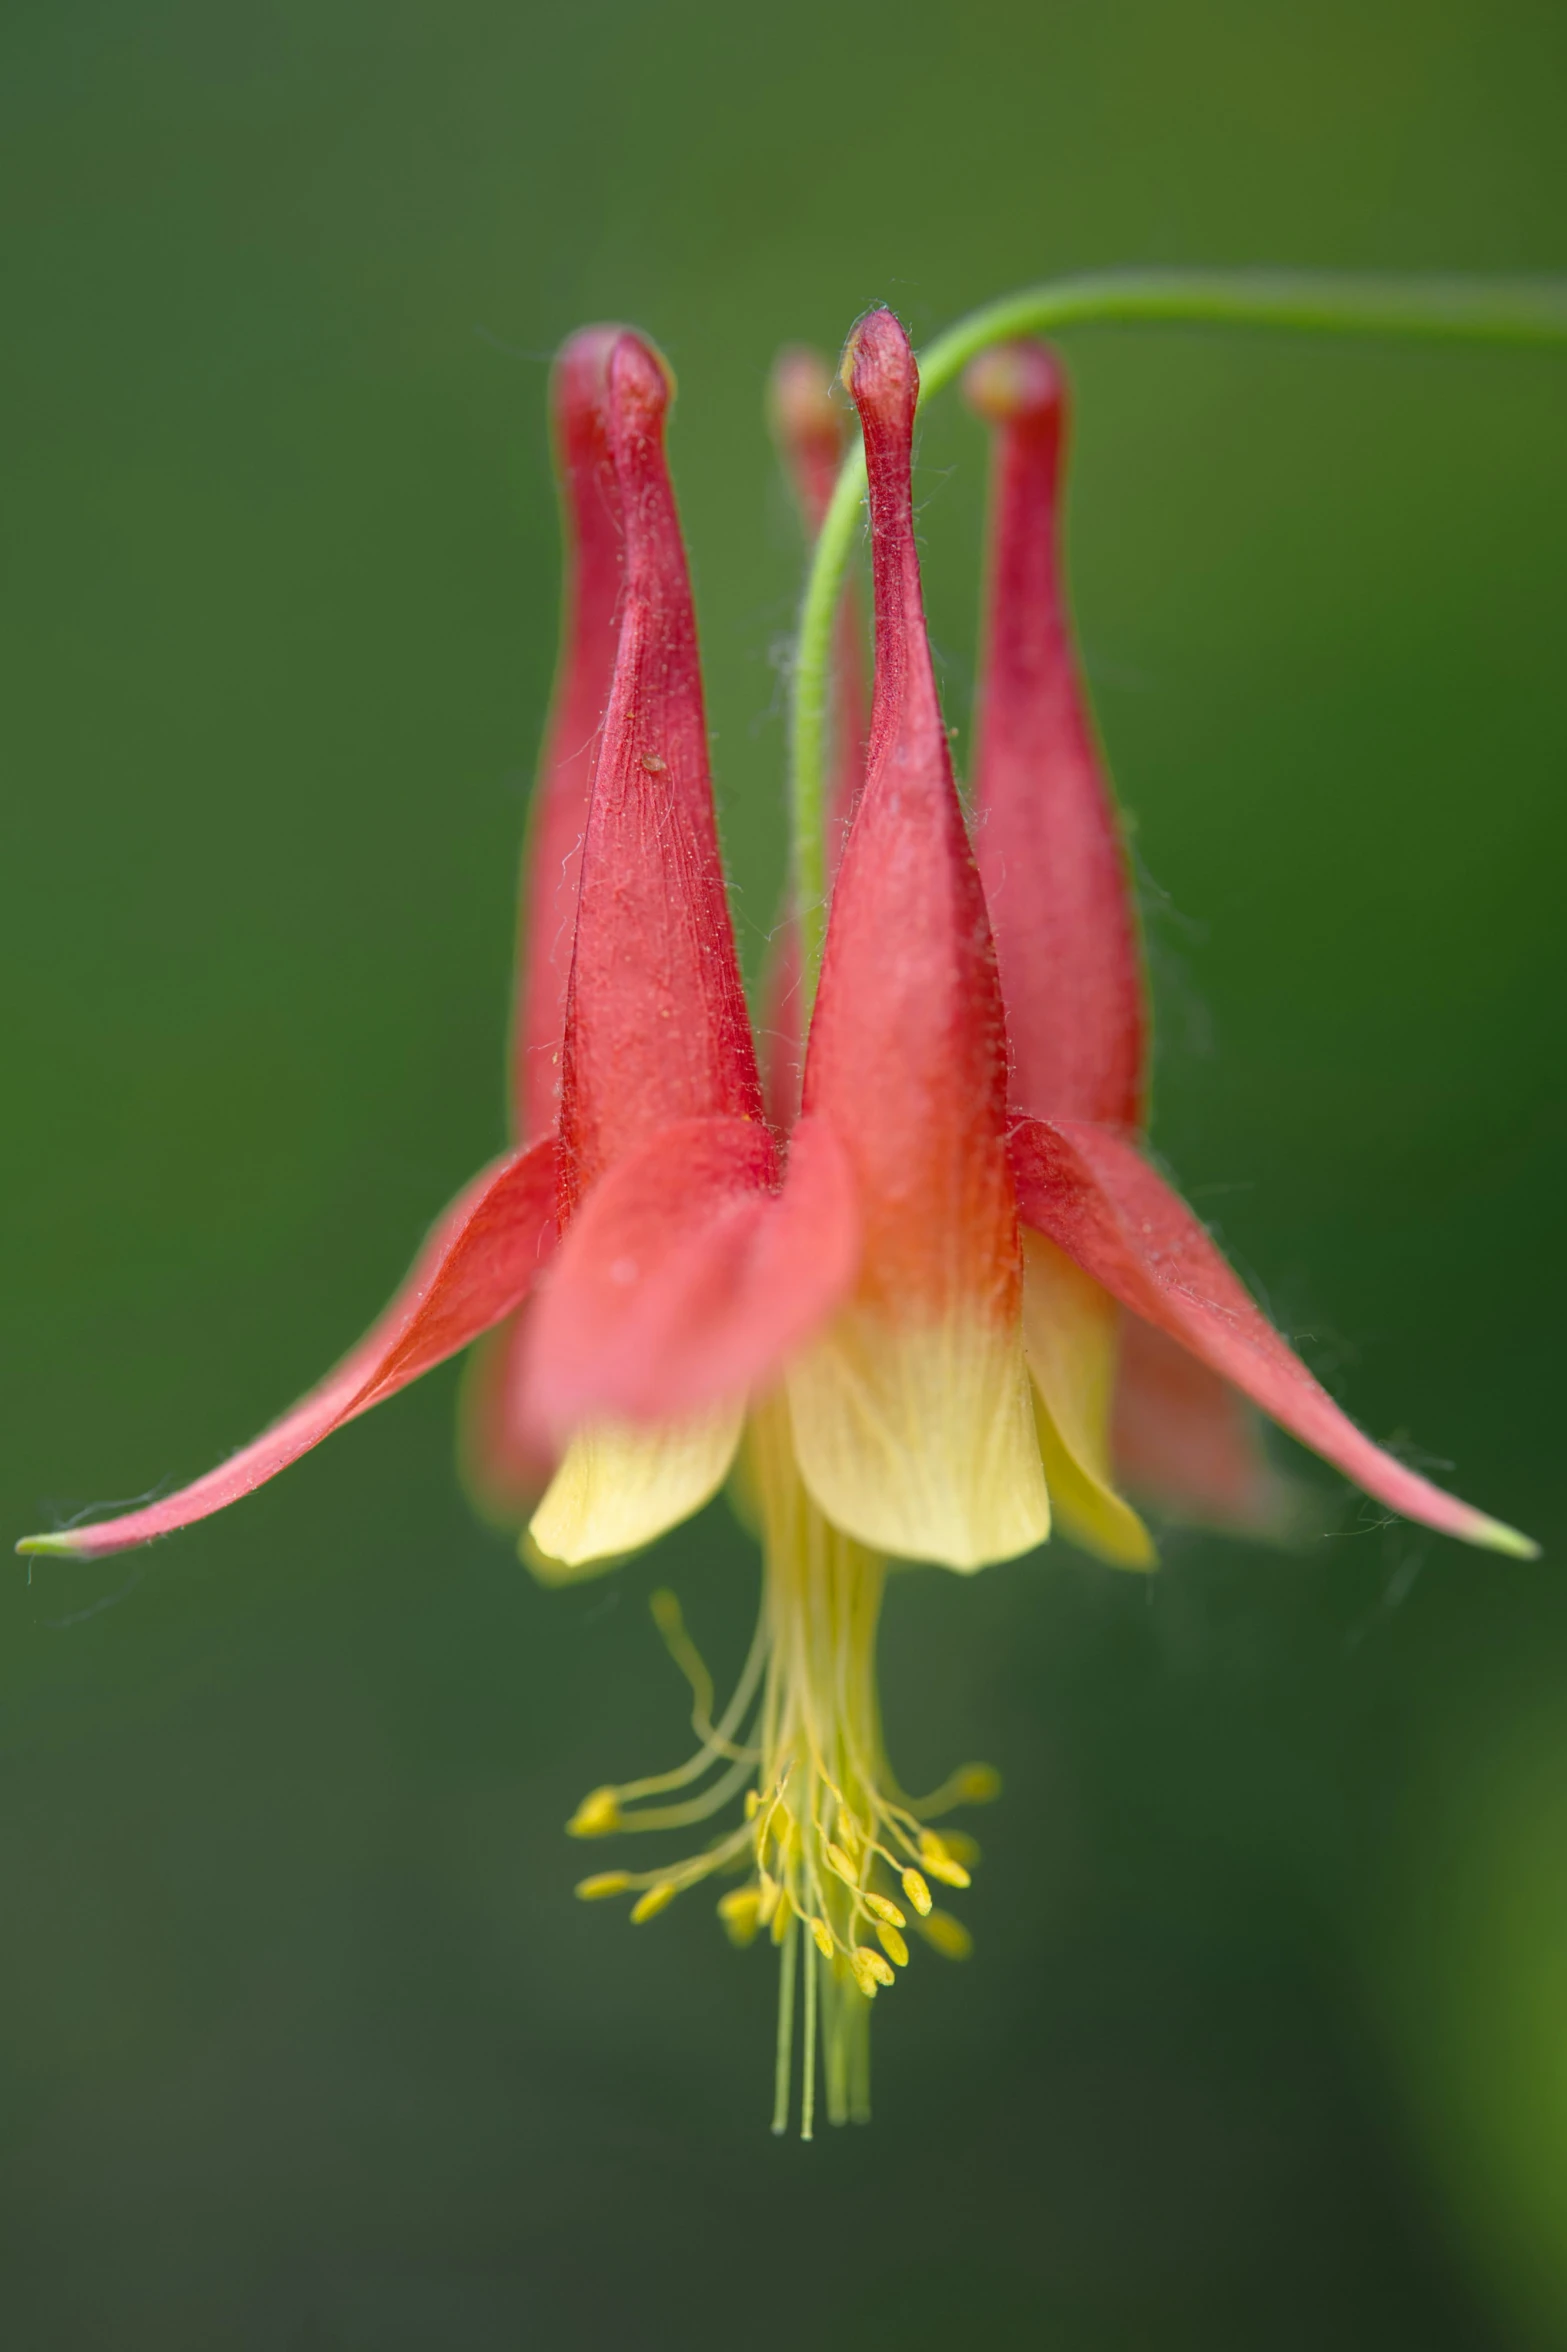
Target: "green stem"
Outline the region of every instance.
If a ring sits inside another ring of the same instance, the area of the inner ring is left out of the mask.
[[[1538,346],[1567,344],[1567,281],[1487,281],[1446,278],[1401,279],[1272,273],[1152,272],[1084,276],[1031,289],[978,309],[939,337],[920,358],[922,404],[948,386],[975,354],[994,343],[1080,324],[1151,323],[1255,327],[1300,333]],[[795,890],[801,930],[802,977],[807,1013],[814,994],[825,930],[824,803],[833,621],[854,547],[865,484],[863,455],[857,447],[845,461],[813,551],[800,613],[791,685],[790,758]]]

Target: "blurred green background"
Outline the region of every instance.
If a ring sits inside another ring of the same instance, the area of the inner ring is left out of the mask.
[[[463,1511],[450,1468],[454,1370],[442,1371],[219,1522],[102,1568],[17,1562],[4,1582],[1,2004],[6,2335],[26,2347],[931,2346],[1460,2348],[1567,2345],[1567,1597],[1560,1418],[1567,362],[1129,331],[1080,335],[1072,550],[1088,663],[1144,873],[1160,1014],[1158,1146],[1349,1409],[1548,1544],[1534,1568],[1462,1552],[1343,1499],[1334,1536],[1301,1558],[1179,1538],[1152,1584],[1055,1552],[972,1581],[916,1573],[891,1595],[882,1669],[893,1752],[916,1785],[976,1751],[1004,1770],[962,1970],[926,1958],[877,2014],[877,2123],[806,2149],[767,2136],[773,1972],[726,1947],[700,1901],[641,1931],[575,1903],[563,1820],[584,1788],[682,1754],[683,1701],[643,1603],[667,1579],[716,1662],[738,1658],[755,1600],[753,1553],[720,1509],[612,1581],[548,1595]],[[1064,0],[769,7],[619,0],[11,0],[0,35],[7,271],[6,456],[6,1530],[196,1473],[257,1428],[364,1326],[435,1210],[498,1142],[514,861],[551,663],[558,566],[543,420],[547,354],[581,320],[624,315],[662,340],[682,383],[672,442],[709,658],[716,766],[745,954],[756,968],[780,872],[781,682],[799,551],[759,423],[766,366],[786,337],[834,345],[867,301],[889,299],[921,336],[983,298],[1057,270],[1141,261],[1547,271],[1567,264],[1567,16],[1538,0]],[[971,693],[982,453],[959,413],[931,417],[920,478],[933,626],[959,728]]]

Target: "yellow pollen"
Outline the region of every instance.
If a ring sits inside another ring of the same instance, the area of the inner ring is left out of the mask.
[[[898,1967],[907,1967],[909,1960],[909,1951],[907,1943],[897,1928],[879,1919],[876,1932],[883,1949]]]
[[[902,1888],[914,1911],[922,1917],[927,1917],[931,1913],[932,1901],[926,1881],[916,1869],[908,1868],[903,1871],[901,1879]]]
[[[747,1822],[754,1820],[760,1809],[761,1801],[760,1791],[754,1786],[746,1791],[744,1802],[744,1817]]]
[[[574,1891],[580,1899],[591,1901],[615,1896],[628,1891],[633,1883],[629,1873],[622,1871],[610,1871],[585,1878],[578,1883]]]
[[[906,1923],[905,1915],[892,1900],[872,1891],[864,1897],[865,1907],[873,1916],[895,1928],[902,1928]]]
[[[893,1974],[880,1955],[861,1945],[850,1952],[850,1965],[860,1992],[869,2000],[874,2000],[880,1982],[876,1967],[886,1971],[889,1982]]]
[[[824,1848],[826,1864],[849,1886],[857,1885],[858,1873],[855,1865],[841,1847],[829,1841]]]
[[[679,1890],[676,1882],[665,1880],[648,1889],[633,1906],[630,1915],[632,1923],[641,1924],[657,1915],[671,1904]]]
[[[608,1785],[594,1790],[584,1797],[567,1826],[567,1834],[578,1837],[594,1837],[612,1834],[623,1825],[616,1789]]]
[[[831,1931],[824,1921],[813,1917],[808,1922],[809,1928],[818,1949],[824,1958],[831,1960],[834,1950],[834,1944]]]
[[[950,1855],[942,1839],[934,1832],[926,1830],[921,1833],[918,1843],[922,1862],[929,1875],[950,1886],[963,1888],[972,1884],[969,1872]]]

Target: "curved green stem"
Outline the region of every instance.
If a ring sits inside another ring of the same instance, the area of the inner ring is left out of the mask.
[[[1164,323],[1253,327],[1314,334],[1528,345],[1567,345],[1567,281],[1482,281],[1447,278],[1403,279],[1274,273],[1152,272],[1084,276],[1030,289],[978,309],[939,337],[920,358],[922,404],[950,384],[974,355],[993,343],[1079,324]],[[854,546],[864,488],[864,458],[858,448],[846,459],[813,551],[800,613],[791,684],[790,779],[795,885],[807,1010],[814,993],[825,929],[824,789],[833,621]]]

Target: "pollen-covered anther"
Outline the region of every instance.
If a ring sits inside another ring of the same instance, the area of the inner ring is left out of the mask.
[[[577,1884],[574,1891],[579,1899],[591,1901],[609,1898],[629,1891],[633,1883],[631,1875],[623,1871],[610,1871],[587,1877]]]
[[[919,1845],[921,1860],[930,1876],[949,1886],[963,1889],[972,1883],[970,1873],[951,1854],[941,1838],[934,1831],[926,1830],[920,1834]]]
[[[824,1856],[829,1867],[839,1878],[853,1888],[858,1885],[858,1873],[854,1863],[846,1852],[836,1843],[829,1841],[824,1845]]]
[[[860,1945],[853,1948],[850,1955],[851,1966],[861,1990],[872,1998],[876,1987],[890,1987],[895,1981],[895,1972],[889,1961],[879,1952],[868,1946]]]
[[[950,1782],[953,1803],[982,1804],[996,1801],[1002,1793],[1002,1776],[996,1768],[986,1763],[975,1763],[963,1766]]]
[[[905,1914],[888,1898],[873,1892],[864,1897],[865,1906],[872,1916],[897,1930],[906,1925]]]
[[[922,1918],[928,1917],[932,1910],[932,1900],[927,1883],[919,1872],[911,1867],[903,1871],[901,1879],[902,1888],[914,1911]]]
[[[832,1933],[826,1922],[819,1918],[811,1917],[806,1921],[818,1949],[824,1958],[831,1960],[835,1948]]]
[[[592,1791],[583,1798],[567,1826],[567,1834],[577,1837],[596,1837],[612,1834],[624,1826],[617,1790],[611,1786],[603,1786]]]
[[[896,1927],[882,1920],[878,1920],[876,1933],[883,1949],[898,1967],[907,1967],[909,1960],[909,1948],[903,1936]]]
[[[666,1880],[654,1885],[641,1895],[632,1908],[630,1917],[633,1924],[641,1924],[655,1917],[672,1903],[680,1889],[674,1881]]]

